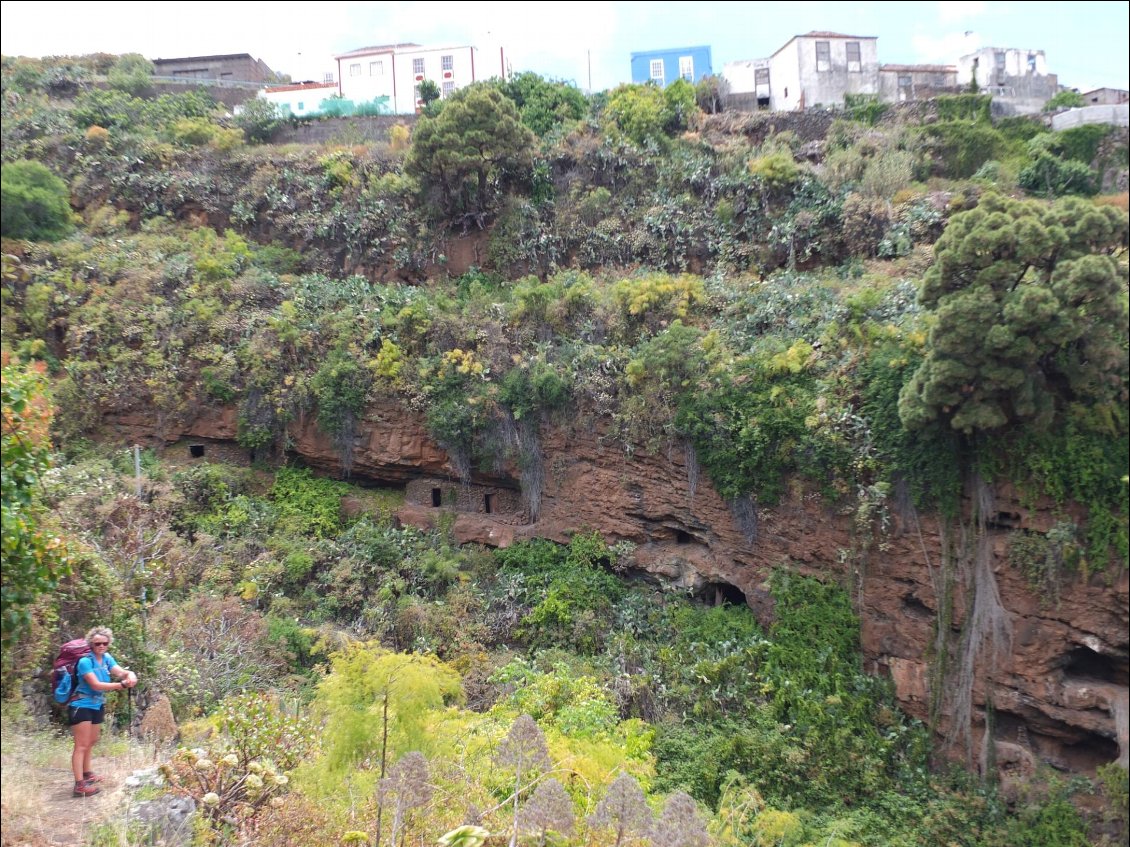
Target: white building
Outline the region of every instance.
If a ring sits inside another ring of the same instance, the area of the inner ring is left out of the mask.
[[[756,108],[777,111],[801,110],[817,106],[843,106],[845,94],[879,95],[879,66],[876,37],[847,35],[838,33],[814,31],[792,38],[767,59],[758,59],[726,63],[722,70],[732,95],[744,95],[755,102]]]
[[[960,57],[957,63],[958,83],[966,85],[975,78],[980,91],[992,95],[994,112],[1000,114],[1035,114],[1041,112],[1043,106],[1058,90],[1058,77],[1048,73],[1044,51],[1031,49],[982,47]]]
[[[423,106],[418,87],[425,80],[432,80],[438,87],[443,98],[476,81],[478,52],[473,46],[432,48],[413,43],[404,43],[361,48],[336,56],[338,91],[342,97],[358,104],[374,102],[386,97],[392,113],[411,114]]]
[[[963,84],[967,84],[975,77],[980,89],[987,90],[1006,85],[1009,77],[1047,76],[1046,58],[1043,50],[1026,50],[1014,48],[983,47],[960,57],[957,64],[959,81]]]
[[[788,111],[819,106],[843,106],[845,94],[879,95],[877,37],[851,36],[837,33],[814,31],[791,39],[770,57],[770,68],[772,89],[771,108],[777,111]]]
[[[721,72],[728,85],[728,93],[732,96],[740,96],[748,109],[769,109],[771,104],[771,68],[769,59],[752,59],[725,63]]]
[[[322,83],[307,82],[295,84],[268,87],[260,92],[259,96],[277,106],[281,115],[299,117],[320,113],[323,102],[338,95],[338,85],[332,82]]]

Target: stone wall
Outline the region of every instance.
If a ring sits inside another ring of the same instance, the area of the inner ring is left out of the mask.
[[[416,115],[380,115],[328,118],[305,122],[296,122],[285,125],[276,132],[272,139],[275,144],[295,143],[304,144],[314,144],[331,143],[352,144],[372,142],[388,142],[390,128],[398,124],[412,127],[416,120]]]
[[[1052,129],[1059,131],[1087,124],[1108,124],[1116,126],[1130,126],[1130,103],[1119,105],[1096,105],[1077,108],[1055,114],[1052,118]]]
[[[406,503],[431,508],[446,508],[465,513],[500,516],[521,516],[523,512],[520,492],[512,488],[479,484],[463,484],[444,479],[429,478],[411,480],[406,486],[405,493]]]

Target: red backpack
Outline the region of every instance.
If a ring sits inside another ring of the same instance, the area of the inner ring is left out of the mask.
[[[52,685],[55,701],[61,704],[66,704],[77,697],[77,665],[80,659],[91,654],[90,646],[85,639],[79,638],[63,644],[53,664]]]

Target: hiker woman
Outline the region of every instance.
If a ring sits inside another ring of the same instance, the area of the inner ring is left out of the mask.
[[[88,797],[100,792],[96,784],[103,778],[93,772],[91,760],[93,747],[99,739],[104,718],[105,692],[131,688],[138,683],[134,673],[120,666],[108,652],[112,639],[112,631],[105,627],[95,627],[88,632],[85,638],[92,652],[79,660],[76,669],[78,681],[75,698],[68,705],[68,717],[74,740],[72,763],[75,797]]]

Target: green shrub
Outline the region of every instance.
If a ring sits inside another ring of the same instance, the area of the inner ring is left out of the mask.
[[[3,194],[0,209],[0,232],[4,237],[42,241],[58,241],[72,230],[72,214],[69,202],[69,192],[65,183],[44,165],[36,161],[20,160],[0,165],[0,190]]]
[[[1079,161],[1062,159],[1048,154],[1040,154],[1036,161],[1021,169],[1017,177],[1017,184],[1030,194],[1051,199],[1057,197],[1073,195],[1092,196],[1098,192],[1097,176],[1089,166]]]
[[[956,95],[943,95],[936,98],[936,104],[940,121],[967,121],[981,123],[989,123],[991,114],[991,96],[971,93]]]
[[[577,534],[568,547],[541,540],[519,543],[496,554],[503,572],[519,572],[531,590],[531,606],[521,621],[517,632],[533,648],[567,647],[583,654],[592,654],[599,651],[612,624],[615,603],[624,595],[624,585],[604,568],[613,554],[597,534]]]
[[[309,469],[282,468],[278,472],[271,490],[271,496],[280,519],[296,534],[324,537],[336,534],[341,526],[341,497],[350,490],[345,483],[314,477]]]
[[[268,100],[256,97],[244,103],[241,111],[235,118],[236,126],[243,131],[248,141],[254,143],[265,143],[270,139],[280,126],[282,122],[277,106]]]
[[[1082,163],[1088,166],[1092,165],[1098,155],[1099,148],[1103,140],[1112,134],[1112,127],[1105,124],[1089,124],[1067,129],[1055,134],[1056,145],[1062,157],[1068,160]]]
[[[530,363],[524,363],[510,370],[502,380],[499,400],[510,409],[516,419],[527,418],[540,412],[548,412],[562,408],[568,401],[570,394],[570,386],[567,376],[551,363],[539,358]]]
[[[1000,133],[986,122],[975,122],[958,120],[941,121],[922,128],[922,133],[929,142],[934,156],[933,170],[937,175],[955,179],[968,179],[989,159],[999,159],[1004,151],[1004,140]]]
[[[1043,111],[1048,112],[1058,111],[1064,109],[1078,108],[1086,105],[1085,98],[1077,91],[1067,89],[1059,91],[1048,100],[1043,107]]]
[[[845,110],[852,119],[870,126],[875,126],[889,108],[888,104],[880,102],[877,95],[856,94],[845,94],[844,99]]]

